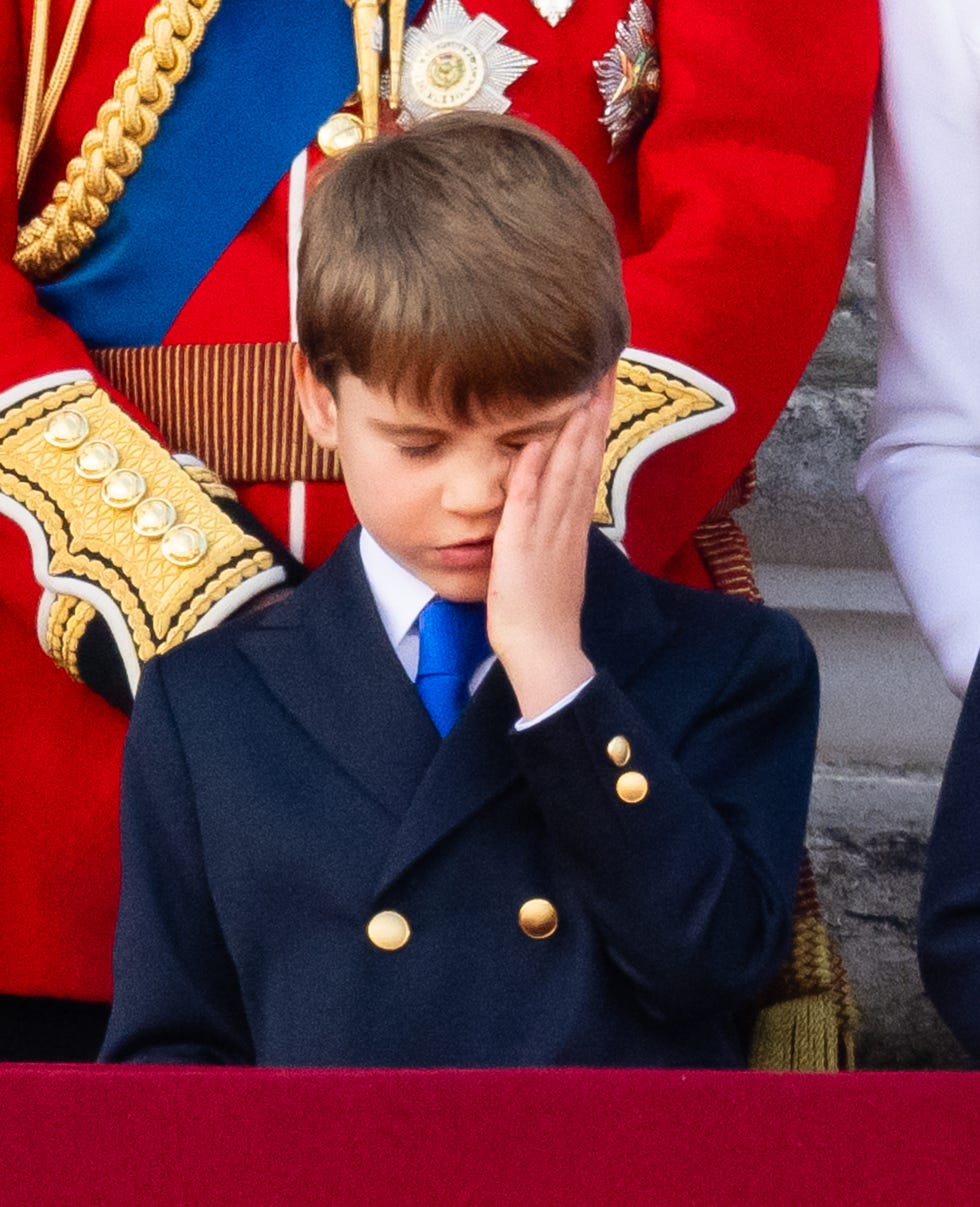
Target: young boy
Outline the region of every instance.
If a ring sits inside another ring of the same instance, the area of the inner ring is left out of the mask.
[[[795,622],[756,605],[669,585],[640,574],[590,525],[619,354],[629,333],[612,222],[585,170],[548,138],[513,119],[458,113],[353,152],[319,186],[308,202],[300,260],[298,388],[310,433],[340,455],[360,528],[286,601],[201,637],[148,666],[134,711],[123,784],[123,885],[115,952],[115,994],[104,1059],[314,1065],[742,1065],[746,1058],[737,1018],[772,978],[787,950],[813,758],[818,690],[813,655]]]

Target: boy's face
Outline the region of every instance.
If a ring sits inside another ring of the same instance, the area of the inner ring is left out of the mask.
[[[293,360],[297,386],[308,429],[319,445],[338,450],[352,506],[361,523],[393,558],[444,598],[460,602],[486,599],[495,534],[501,517],[511,466],[523,446],[533,439],[551,447],[569,416],[590,399],[588,392],[505,414],[476,412],[467,425],[392,397],[385,389],[373,389],[352,374],[341,374],[335,394],[315,378],[304,355],[297,349]]]

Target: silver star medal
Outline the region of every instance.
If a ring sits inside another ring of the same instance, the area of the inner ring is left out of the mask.
[[[570,10],[573,0],[533,0],[534,6],[539,13],[552,27],[556,27],[561,20]]]
[[[660,89],[660,69],[654,17],[644,0],[632,0],[626,20],[618,21],[616,29],[616,45],[594,62],[599,89],[605,101],[605,110],[599,121],[609,129],[612,148],[610,159],[615,157],[652,116]]]
[[[503,91],[537,61],[502,44],[501,40],[507,33],[506,28],[485,13],[471,19],[458,0],[436,0],[423,25],[405,30],[402,79],[403,83],[402,111],[397,121],[405,128],[440,112],[462,108],[502,114],[511,106]]]

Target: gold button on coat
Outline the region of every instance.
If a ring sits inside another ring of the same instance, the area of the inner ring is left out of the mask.
[[[152,539],[158,539],[174,526],[177,517],[174,505],[165,498],[153,496],[142,500],[133,511],[132,524],[135,531],[142,536]]]
[[[83,413],[74,408],[65,407],[50,416],[45,423],[44,438],[53,447],[64,450],[73,450],[83,443],[90,431],[89,423]]]
[[[316,140],[323,153],[332,158],[338,157],[361,143],[365,140],[364,124],[361,119],[350,113],[338,112],[321,125],[317,132]]]
[[[614,765],[621,767],[627,764],[631,756],[631,749],[629,741],[623,735],[617,735],[610,740],[606,747],[606,751],[609,758]]]
[[[532,939],[546,939],[556,932],[558,921],[558,915],[555,907],[548,899],[537,898],[526,901],[521,907],[518,916],[518,923],[523,932]]]
[[[191,567],[199,562],[207,550],[208,545],[206,536],[201,529],[194,525],[183,523],[171,527],[162,535],[160,549],[163,556],[170,563],[179,568]]]
[[[89,440],[81,445],[74,461],[74,469],[83,478],[90,481],[100,481],[119,465],[120,458],[118,450],[111,442],[99,440]]]
[[[371,943],[381,950],[390,951],[398,950],[408,942],[411,932],[408,921],[397,911],[386,910],[378,913],[371,918],[366,928],[368,937]]]
[[[146,493],[146,482],[142,475],[134,470],[122,468],[110,472],[103,481],[101,492],[102,501],[117,510],[130,510],[137,505]]]
[[[628,771],[620,775],[616,783],[616,792],[620,799],[628,804],[635,804],[644,800],[648,793],[649,787],[646,777],[637,771]]]

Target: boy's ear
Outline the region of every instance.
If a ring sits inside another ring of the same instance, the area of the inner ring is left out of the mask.
[[[316,377],[305,354],[298,345],[294,345],[292,353],[292,365],[297,393],[307,429],[313,440],[322,447],[333,450],[337,447],[337,410],[333,392]]]

